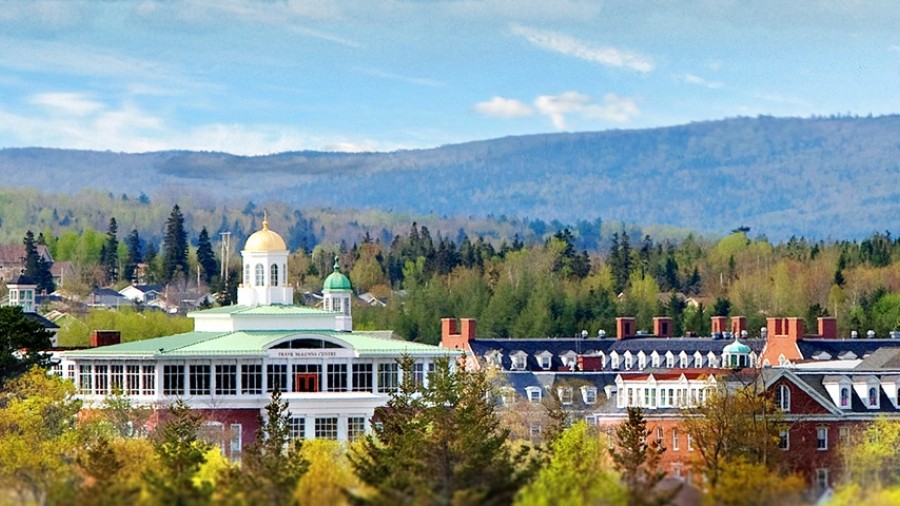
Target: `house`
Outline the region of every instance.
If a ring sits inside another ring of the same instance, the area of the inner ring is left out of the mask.
[[[7,245],[0,245],[0,281],[5,282],[9,280],[16,279],[25,269],[25,264],[26,250],[24,244],[11,244]],[[47,246],[42,244],[37,244],[36,248],[39,256],[52,265],[54,260]]]
[[[131,301],[115,290],[107,288],[93,288],[87,297],[86,304],[90,307],[103,307],[110,308],[129,307],[132,305]]]
[[[7,285],[8,293],[5,306],[20,306],[25,317],[37,322],[46,330],[51,333],[51,344],[55,347],[57,340],[56,335],[60,328],[57,324],[38,313],[37,292],[37,284],[29,278],[23,275],[19,275],[18,277],[9,281]]]
[[[137,284],[139,285],[132,284],[118,291],[122,296],[135,303],[145,304],[157,300],[163,288],[158,285]]]
[[[121,391],[136,404],[159,410],[179,399],[205,416],[208,431],[219,435],[225,453],[237,459],[244,445],[254,439],[264,407],[270,402],[272,391],[279,389],[288,407],[292,437],[355,440],[366,432],[376,408],[384,405],[400,383],[399,357],[411,357],[416,381],[428,382],[427,372],[433,369],[436,361],[459,354],[439,347],[390,338],[390,333],[353,331],[350,282],[336,263],[323,285],[324,309],[292,305],[294,291],[287,279],[288,250],[281,236],[270,230],[266,219],[261,230],[249,236],[242,251],[243,279],[239,286],[237,304],[189,313],[195,323],[193,332],[134,342],[120,342],[120,335],[96,332],[90,349],[61,352],[57,371],[75,382],[79,397],[88,408],[99,405],[112,392]]]
[[[818,333],[805,335],[801,318],[769,318],[761,339],[746,339],[746,319],[722,317],[712,317],[710,337],[672,337],[668,318],[654,318],[654,335],[637,335],[633,318],[617,318],[616,338],[576,338],[488,339],[476,337],[476,322],[471,319],[442,319],[442,347],[464,351],[468,368],[494,370],[500,373],[498,407],[527,412],[518,418],[526,421],[530,434],[539,434],[546,400],[566,410],[572,418],[584,419],[612,437],[615,426],[626,419],[628,407],[642,407],[649,431],[667,446],[662,463],[672,477],[693,481],[692,465],[698,453],[681,425],[687,407],[701,403],[716,389],[755,385],[760,394],[773,398],[787,423],[780,440],[781,461],[804,476],[818,494],[829,488],[842,473],[840,450],[850,442],[850,433],[879,416],[900,418],[900,339],[838,339],[834,318],[818,318]]]

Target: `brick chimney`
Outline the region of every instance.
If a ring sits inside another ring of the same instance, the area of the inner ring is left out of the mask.
[[[672,337],[673,331],[673,325],[672,318],[668,317],[653,317],[653,332],[655,336],[660,337]]]
[[[835,317],[820,317],[817,319],[818,329],[818,337],[825,339],[837,339],[837,321]]]
[[[730,322],[731,320],[731,330],[732,334],[736,337],[740,337],[742,334],[742,332],[747,330],[747,321],[746,317],[742,316],[732,316]]]
[[[616,317],[616,327],[617,331],[616,338],[618,340],[626,339],[635,335],[635,318],[631,317]]]
[[[797,345],[798,341],[802,338],[804,331],[804,322],[802,318],[792,317],[778,317],[774,318],[767,318],[767,342],[762,357],[763,361],[767,360],[771,366],[778,366],[780,357],[790,360],[798,360],[803,358]]]
[[[713,335],[718,334],[722,334],[726,331],[727,317],[723,316],[711,316],[711,332]]]
[[[476,320],[468,318],[460,319],[460,325],[461,331],[457,333],[457,323],[455,318],[444,318],[441,320],[442,326],[442,333],[441,346],[448,349],[460,349],[469,350],[468,343],[475,338],[476,328]]]
[[[121,341],[121,335],[120,331],[114,330],[93,330],[90,335],[90,347],[98,347],[119,344]]]

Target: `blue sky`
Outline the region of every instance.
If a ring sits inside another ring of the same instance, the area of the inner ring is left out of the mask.
[[[883,115],[900,112],[900,1],[643,0],[619,1],[539,0],[314,0],[247,2],[229,0],[0,2],[0,147],[40,146],[137,152],[170,149],[214,150],[242,154],[259,154],[302,149],[359,151],[423,148],[473,140],[534,133],[643,128],[739,116]]]

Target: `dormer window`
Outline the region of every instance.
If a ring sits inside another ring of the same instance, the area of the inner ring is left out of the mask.
[[[540,387],[531,386],[533,387],[526,387],[526,392],[528,399],[530,403],[537,404],[541,402],[542,396],[542,391]]]
[[[523,352],[519,351],[520,352],[515,352],[510,355],[511,363],[511,370],[526,370],[526,359],[527,355]]]
[[[548,370],[551,368],[552,358],[552,354],[547,351],[540,352],[536,356],[539,366],[544,370]]]
[[[680,362],[679,367],[682,368],[687,368],[688,366],[688,359],[687,355],[683,352],[680,356]]]
[[[646,356],[642,351],[638,353],[638,367],[641,371],[642,370],[647,367],[646,366]]]
[[[850,406],[850,387],[841,387],[840,392],[840,407],[846,408]]]
[[[633,358],[630,352],[626,352],[625,355],[624,367],[626,370],[630,370],[633,366]]]
[[[671,352],[667,352],[666,357],[666,368],[674,368],[674,362],[675,364],[674,356]]]
[[[659,354],[655,351],[651,354],[651,361],[652,367],[656,368],[660,367],[660,358]]]
[[[581,387],[582,395],[584,403],[588,405],[592,405],[596,403],[597,397],[597,387]]]

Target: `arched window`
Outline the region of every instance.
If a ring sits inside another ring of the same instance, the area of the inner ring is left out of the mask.
[[[850,389],[847,387],[842,387],[840,394],[840,407],[848,407],[850,400]]]
[[[780,385],[778,389],[777,402],[778,407],[785,412],[790,412],[791,406],[791,393],[789,387],[786,385]]]
[[[243,280],[244,284],[249,285],[251,281],[250,274],[250,267],[249,263],[244,265],[244,269]]]
[[[282,264],[282,285],[287,285],[287,271],[286,264]]]
[[[270,285],[273,286],[277,286],[279,285],[278,266],[274,264],[271,266],[270,279]]]
[[[877,406],[878,404],[878,395],[877,388],[874,387],[870,387],[868,392],[868,396],[869,406]]]
[[[256,264],[255,269],[255,286],[263,286],[265,278],[264,267],[262,264]]]

